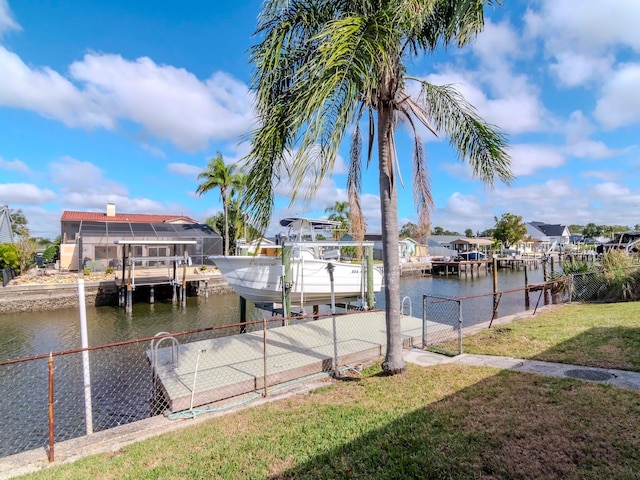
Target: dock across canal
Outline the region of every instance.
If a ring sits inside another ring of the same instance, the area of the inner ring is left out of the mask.
[[[165,338],[155,343],[159,348],[148,351],[158,385],[165,397],[171,412],[186,410],[250,392],[264,391],[266,374],[267,387],[280,384],[314,374],[331,371],[336,353],[339,368],[352,365],[384,355],[386,347],[385,311],[369,311],[336,316],[334,333],[332,316],[281,326],[266,329],[266,341],[262,330],[182,344],[171,338]],[[411,316],[401,316],[402,337],[405,348],[422,345],[422,319]],[[451,326],[429,322],[428,331],[438,332],[453,331]]]

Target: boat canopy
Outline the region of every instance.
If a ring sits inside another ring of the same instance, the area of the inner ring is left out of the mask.
[[[341,223],[337,221],[326,220],[322,219],[310,219],[299,217],[288,217],[280,220],[280,225],[287,228],[298,231],[303,230],[308,230],[329,229],[341,226]]]

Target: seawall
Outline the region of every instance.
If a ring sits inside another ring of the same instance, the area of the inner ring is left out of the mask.
[[[39,311],[47,311],[78,306],[78,287],[76,282],[71,283],[33,284],[8,285],[0,289],[0,315],[8,313]],[[86,305],[95,306],[118,305],[118,286],[114,280],[107,281],[85,281],[85,299]],[[207,286],[209,294],[229,293],[233,291],[221,275],[214,275],[207,278]],[[192,287],[187,291],[203,294],[205,288],[204,281],[190,283]],[[138,287],[140,291],[146,287]]]

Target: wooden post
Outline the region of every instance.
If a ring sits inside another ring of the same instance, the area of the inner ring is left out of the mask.
[[[544,305],[548,305],[547,292],[546,283],[548,280],[547,263],[548,259],[544,259],[543,262],[543,282],[544,280],[543,290],[542,294],[544,298],[543,299]]]
[[[240,319],[240,323],[246,323],[246,307],[247,303],[245,298],[241,296],[239,298]],[[240,328],[240,333],[246,333],[246,326],[242,325]]]
[[[526,265],[525,264],[524,270],[525,290],[525,308],[527,311],[530,307],[530,302],[528,278],[528,269]]]
[[[182,274],[181,293],[181,305],[186,307],[186,291],[187,285],[186,281],[187,271],[187,264],[188,256],[187,252],[186,245],[183,245],[183,270]]]
[[[292,247],[289,245],[283,245],[282,250],[283,274],[283,317],[286,318],[290,316],[291,312],[291,284],[292,280],[291,273],[291,265]]]
[[[367,309],[373,309],[375,305],[374,280],[374,275],[373,268],[374,270],[373,255],[373,246],[366,248],[366,258],[367,280]]]
[[[125,304],[125,309],[127,313],[131,313],[132,311],[132,269],[133,268],[131,256],[131,245],[128,245],[128,265],[127,290]]]
[[[177,259],[176,261],[177,253],[177,247],[174,243],[173,248],[173,264],[172,281],[173,289],[172,302],[174,305],[177,301]]]

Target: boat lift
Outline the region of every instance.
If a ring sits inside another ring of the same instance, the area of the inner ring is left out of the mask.
[[[153,284],[168,284],[174,287],[173,301],[177,300],[179,288],[181,302],[184,306],[186,299],[186,288],[187,266],[189,257],[186,246],[198,243],[194,240],[176,240],[172,241],[160,240],[116,240],[115,245],[122,245],[122,276],[119,287],[120,305],[125,307],[127,313],[132,313],[133,295],[135,288],[135,268],[136,262],[149,262],[154,261],[166,263],[169,269],[167,276],[147,284],[151,286],[151,300],[153,300]],[[173,247],[173,255],[167,256],[132,256],[132,250],[133,246],[166,246]],[[179,269],[182,264],[182,277],[180,280]],[[182,251],[178,254],[178,245]]]

